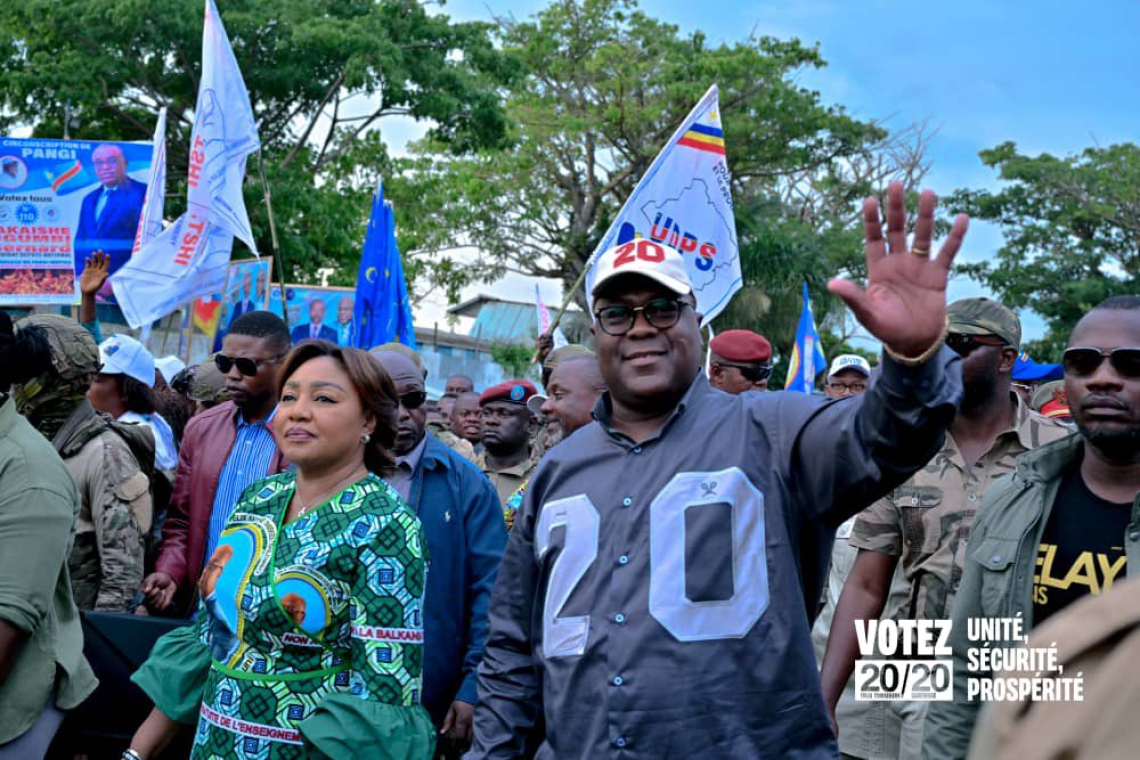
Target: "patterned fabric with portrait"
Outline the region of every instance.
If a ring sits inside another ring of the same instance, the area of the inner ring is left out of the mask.
[[[310,757],[321,720],[386,723],[388,728],[417,734],[425,712],[419,707],[423,658],[422,603],[426,568],[421,528],[416,517],[388,484],[371,474],[307,513],[285,524],[283,519],[294,488],[295,474],[288,472],[254,483],[240,499],[200,580],[200,627],[163,638],[136,680],[168,717],[197,724],[192,758],[280,759]],[[204,670],[176,679],[153,672],[162,667]],[[199,707],[193,706],[195,694],[183,684],[202,683]],[[335,715],[346,705],[354,715],[352,719]],[[408,714],[395,716],[399,727],[392,727],[393,706]],[[362,750],[373,741],[363,735],[357,744]]]

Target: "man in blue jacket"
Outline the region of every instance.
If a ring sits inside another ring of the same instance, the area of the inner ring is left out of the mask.
[[[129,259],[146,193],[146,184],[131,179],[127,173],[127,162],[120,147],[113,144],[103,144],[93,150],[92,157],[93,166],[100,185],[85,196],[82,202],[74,247],[76,278],[82,273],[86,260],[97,250],[101,250],[110,256],[110,275],[114,273]]]
[[[476,690],[476,669],[481,659],[488,626],[488,608],[507,534],[497,494],[487,477],[462,456],[426,432],[426,398],[423,375],[412,360],[402,354],[389,351],[374,354],[393,379],[400,397],[396,443],[397,471],[388,481],[410,504],[421,520],[429,551],[424,627],[425,635],[423,686],[423,703],[442,734],[438,757],[452,758],[470,742]]]

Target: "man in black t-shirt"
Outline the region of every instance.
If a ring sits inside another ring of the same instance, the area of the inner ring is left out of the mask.
[[[968,639],[968,619],[1022,617],[1029,629],[1085,595],[1099,595],[1130,573],[1140,576],[1140,296],[1111,297],[1086,315],[1074,328],[1064,355],[1065,388],[1078,433],[1026,453],[1019,460],[1016,475],[999,480],[987,491],[972,530],[964,574],[953,606],[950,642],[954,658],[954,702],[932,702],[924,727],[923,758],[940,760],[965,757],[979,703],[967,700],[967,680],[985,675],[967,667],[968,651],[979,644]],[[1091,642],[1104,621],[1089,620]],[[989,642],[995,648],[1022,644],[1013,640]]]
[[[1132,517],[1130,501],[1117,503],[1101,497],[1091,490],[1082,476],[1080,466],[1076,464],[1065,470],[1039,545],[1033,590],[1034,602],[1033,626],[1039,625],[1047,618],[1086,594],[1098,595],[1111,589],[1114,582],[1123,579],[1126,573],[1125,534]]]

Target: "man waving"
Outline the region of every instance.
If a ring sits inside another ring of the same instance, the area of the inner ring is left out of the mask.
[[[968,223],[959,216],[939,256],[930,257],[935,197],[928,191],[921,197],[913,247],[907,249],[902,186],[890,187],[886,239],[874,199],[863,206],[869,276],[866,290],[841,279],[829,284],[885,348],[881,379],[860,401],[839,403],[800,394],[724,394],[713,392],[700,370],[700,316],[681,254],[642,238],[613,249],[599,257],[591,306],[599,367],[608,387],[594,410],[596,420],[549,453],[533,475],[498,577],[480,679],[471,759],[518,757],[537,744],[537,758],[831,757],[838,751],[821,697],[800,578],[801,525],[815,521],[836,525],[906,479],[937,451],[962,391],[957,355],[942,346],[946,331],[946,281]]]

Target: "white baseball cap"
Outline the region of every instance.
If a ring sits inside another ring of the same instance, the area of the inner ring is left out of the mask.
[[[544,416],[541,410],[542,405],[547,401],[548,397],[542,394],[533,394],[527,401],[527,407],[531,414],[540,417]]]
[[[591,302],[603,285],[615,277],[633,274],[642,275],[655,281],[681,296],[693,292],[683,255],[675,249],[644,238],[638,239],[610,248],[598,257],[595,267],[596,274],[591,292]]]
[[[102,365],[100,372],[104,374],[123,374],[153,388],[155,381],[155,360],[146,348],[138,341],[126,335],[114,335],[107,339],[99,346]]]
[[[173,377],[186,368],[186,364],[177,356],[169,355],[155,360],[155,366],[163,377],[167,384],[171,384]]]
[[[827,377],[829,379],[839,372],[850,369],[858,371],[867,377],[871,377],[871,368],[867,360],[859,355],[849,354],[844,354],[836,357],[831,364]]]

